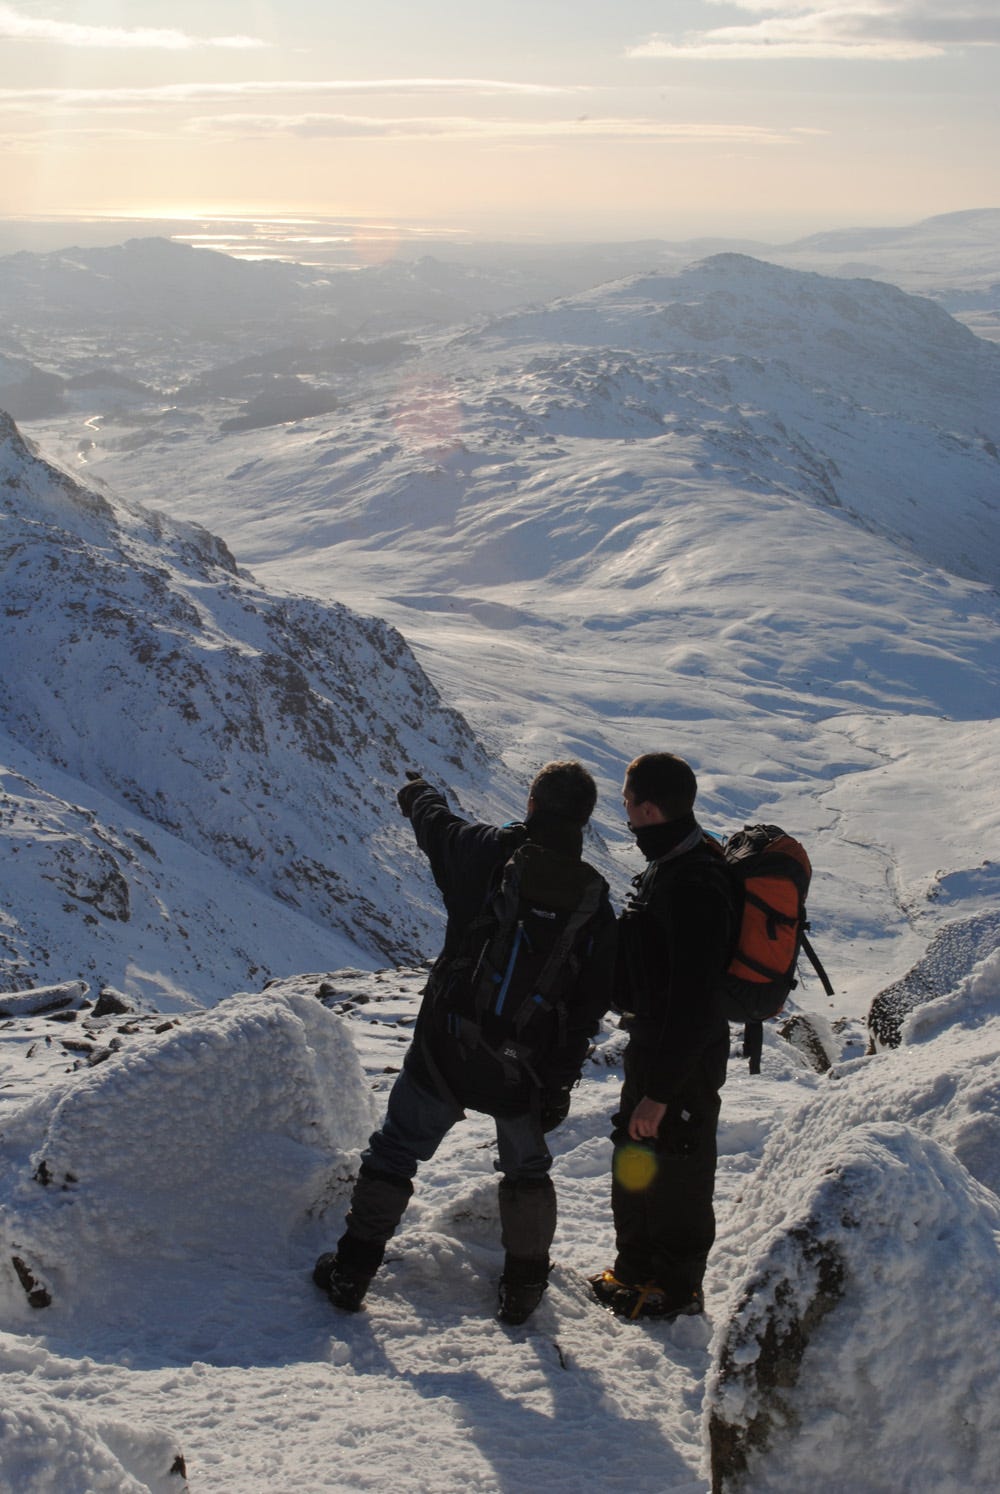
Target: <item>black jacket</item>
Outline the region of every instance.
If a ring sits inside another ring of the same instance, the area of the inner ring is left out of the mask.
[[[681,1096],[721,1087],[725,1077],[730,1033],[719,993],[719,979],[726,963],[731,934],[732,904],[727,875],[719,852],[706,843],[692,815],[688,822],[652,827],[640,834],[640,844],[650,863],[635,881],[633,893],[620,922],[619,962],[616,983],[616,1005],[629,1016],[630,1052],[640,1088],[650,1099],[666,1103]]]
[[[593,1034],[612,999],[617,932],[615,919],[606,888],[593,923],[591,952],[579,970],[574,989],[566,994],[567,1020],[561,1038],[535,1064],[541,1088],[528,1079],[512,1087],[492,1058],[479,1050],[461,1051],[442,1027],[430,996],[426,993],[406,1063],[418,1083],[449,1094],[460,1104],[492,1114],[517,1113],[552,1096],[578,1078]],[[562,818],[538,813],[525,824],[499,826],[467,821],[450,811],[444,795],[429,785],[411,800],[410,813],[418,845],[427,856],[447,914],[445,941],[427,987],[428,994],[439,986],[468,929],[495,886],[499,870],[518,846],[528,839],[580,859],[583,831]]]

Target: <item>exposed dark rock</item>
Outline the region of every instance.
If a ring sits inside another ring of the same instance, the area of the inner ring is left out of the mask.
[[[10,1259],[19,1281],[25,1292],[29,1303],[34,1308],[43,1308],[51,1305],[52,1297],[48,1289],[34,1274],[20,1256],[13,1255]]]
[[[134,1011],[134,1006],[122,995],[109,987],[102,987],[99,993],[98,999],[90,1015],[95,1018],[128,1013]]]
[[[880,1048],[894,1048],[900,1045],[904,1018],[916,1007],[952,991],[974,966],[1000,945],[1000,913],[992,912],[948,925],[935,936],[923,958],[900,980],[884,988],[873,998],[868,1016],[871,1053]]]
[[[818,1073],[824,1073],[831,1067],[832,1059],[821,1034],[821,1019],[814,1018],[810,1013],[801,1012],[791,1015],[778,1026],[779,1035],[805,1057],[813,1069]]]

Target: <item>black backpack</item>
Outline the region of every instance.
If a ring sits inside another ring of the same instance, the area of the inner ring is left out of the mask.
[[[607,892],[607,883],[588,863],[528,840],[519,845],[499,870],[490,893],[462,939],[458,952],[443,962],[428,985],[436,1027],[454,1039],[469,1055],[488,1055],[499,1065],[505,1084],[541,1083],[535,1064],[566,1038],[567,1004],[592,943],[591,924]]]

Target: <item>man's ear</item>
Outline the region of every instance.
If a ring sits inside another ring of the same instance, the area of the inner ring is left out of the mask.
[[[529,816],[535,812],[536,806],[536,802],[533,796],[529,795],[527,802],[526,815]]]

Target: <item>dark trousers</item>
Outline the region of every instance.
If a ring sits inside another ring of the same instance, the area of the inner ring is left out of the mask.
[[[614,1145],[612,1197],[617,1253],[613,1274],[628,1284],[656,1283],[672,1295],[686,1297],[702,1284],[707,1258],[716,1236],[713,1200],[717,1155],[716,1134],[721,1101],[718,1091],[708,1085],[694,1088],[669,1104],[656,1140],[636,1142],[628,1137],[628,1126],[633,1110],[645,1093],[639,1064],[626,1053],[625,1076],[619,1111],[613,1118],[612,1138]]]
[[[367,1262],[372,1274],[382,1260],[385,1244],[399,1224],[413,1191],[412,1181],[421,1162],[429,1160],[454,1124],[464,1118],[464,1111],[452,1100],[425,1089],[404,1067],[390,1093],[386,1117],[362,1155],[362,1166],[347,1218],[347,1233],[337,1249],[360,1265]],[[503,1174],[499,1190],[502,1242],[509,1258],[546,1260],[556,1226],[555,1192],[549,1174],[552,1160],[536,1108],[495,1119],[498,1148],[497,1170]]]

